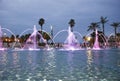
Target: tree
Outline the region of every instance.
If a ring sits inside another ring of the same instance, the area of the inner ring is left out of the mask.
[[[44,39],[48,40],[47,41],[51,39],[49,35],[45,32],[43,30],[43,35],[42,35]],[[38,39],[40,39],[41,38],[38,34]],[[37,31],[40,33],[41,33],[41,31]]]
[[[73,28],[75,24],[75,20],[73,19],[69,19],[71,20],[67,23],[70,25],[71,29],[72,32],[73,30]]]
[[[101,16],[100,21],[100,22],[102,25],[103,34],[105,35],[104,28],[105,23],[107,23],[108,22],[107,17],[105,17]]]
[[[117,28],[120,27],[120,23],[118,22],[114,22],[110,25],[113,27],[114,27],[114,28],[115,40],[116,38],[117,32]]]
[[[98,22],[94,22],[92,23],[88,26],[88,30],[87,31],[93,30],[92,31],[94,32],[92,33],[91,34],[92,39],[95,39],[95,32],[97,28],[101,28],[99,27],[99,23]],[[94,43],[94,40],[90,41],[93,43]]]
[[[43,25],[45,22],[46,21],[42,18],[39,19],[39,24],[41,27],[41,35],[42,33],[42,29]]]
[[[98,23],[96,22],[94,22],[89,25],[91,26],[88,26],[88,30],[87,31],[93,30],[95,32],[96,29],[99,28],[100,28]]]

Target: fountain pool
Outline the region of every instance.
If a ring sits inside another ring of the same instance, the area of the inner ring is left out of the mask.
[[[48,51],[44,50],[34,51],[25,50],[21,51],[14,51],[10,50],[0,51],[0,81],[120,81],[120,49],[118,48],[102,50],[82,50],[68,51],[64,50],[54,49]]]

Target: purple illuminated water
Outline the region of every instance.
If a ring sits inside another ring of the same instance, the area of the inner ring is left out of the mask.
[[[33,32],[29,37],[26,42],[23,48],[23,49],[34,50],[39,50],[38,47],[37,35],[39,35],[41,40],[45,43],[47,48],[48,48],[48,46],[47,42],[37,30],[35,25],[34,24]]]
[[[94,41],[93,49],[98,50],[100,49],[98,38],[98,32],[96,28],[95,34],[96,38],[95,36],[95,43]]]
[[[37,42],[36,37],[38,32],[35,25],[34,24],[33,32],[29,37],[26,42],[26,43],[23,48],[26,49],[32,49],[30,50],[34,49],[37,49]]]
[[[71,27],[69,27],[68,30],[68,36],[64,43],[65,43],[64,46],[65,49],[68,49],[73,50],[77,48],[79,48],[79,44],[77,39],[76,38],[74,34],[71,30]]]

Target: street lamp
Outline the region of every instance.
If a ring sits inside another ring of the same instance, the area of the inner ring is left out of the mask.
[[[53,40],[53,27],[51,25],[51,37]]]
[[[53,43],[53,27],[51,25],[51,35],[52,45]]]

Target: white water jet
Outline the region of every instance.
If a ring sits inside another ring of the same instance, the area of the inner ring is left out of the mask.
[[[34,25],[33,32],[29,37],[26,42],[23,48],[23,49],[34,50],[40,50],[38,47],[37,35],[39,35],[41,40],[45,43],[46,46],[44,47],[49,48],[48,44],[47,43],[46,39],[43,38],[41,34],[37,31],[36,26],[37,25]]]
[[[98,36],[98,32],[96,28],[95,33],[95,41],[92,49],[96,50],[100,50],[101,49],[99,45]]]
[[[80,49],[80,47],[78,41],[75,36],[73,32],[71,31],[71,27],[69,27],[68,30],[68,36],[64,43],[64,46],[62,46],[66,49],[71,50],[75,50]]]

